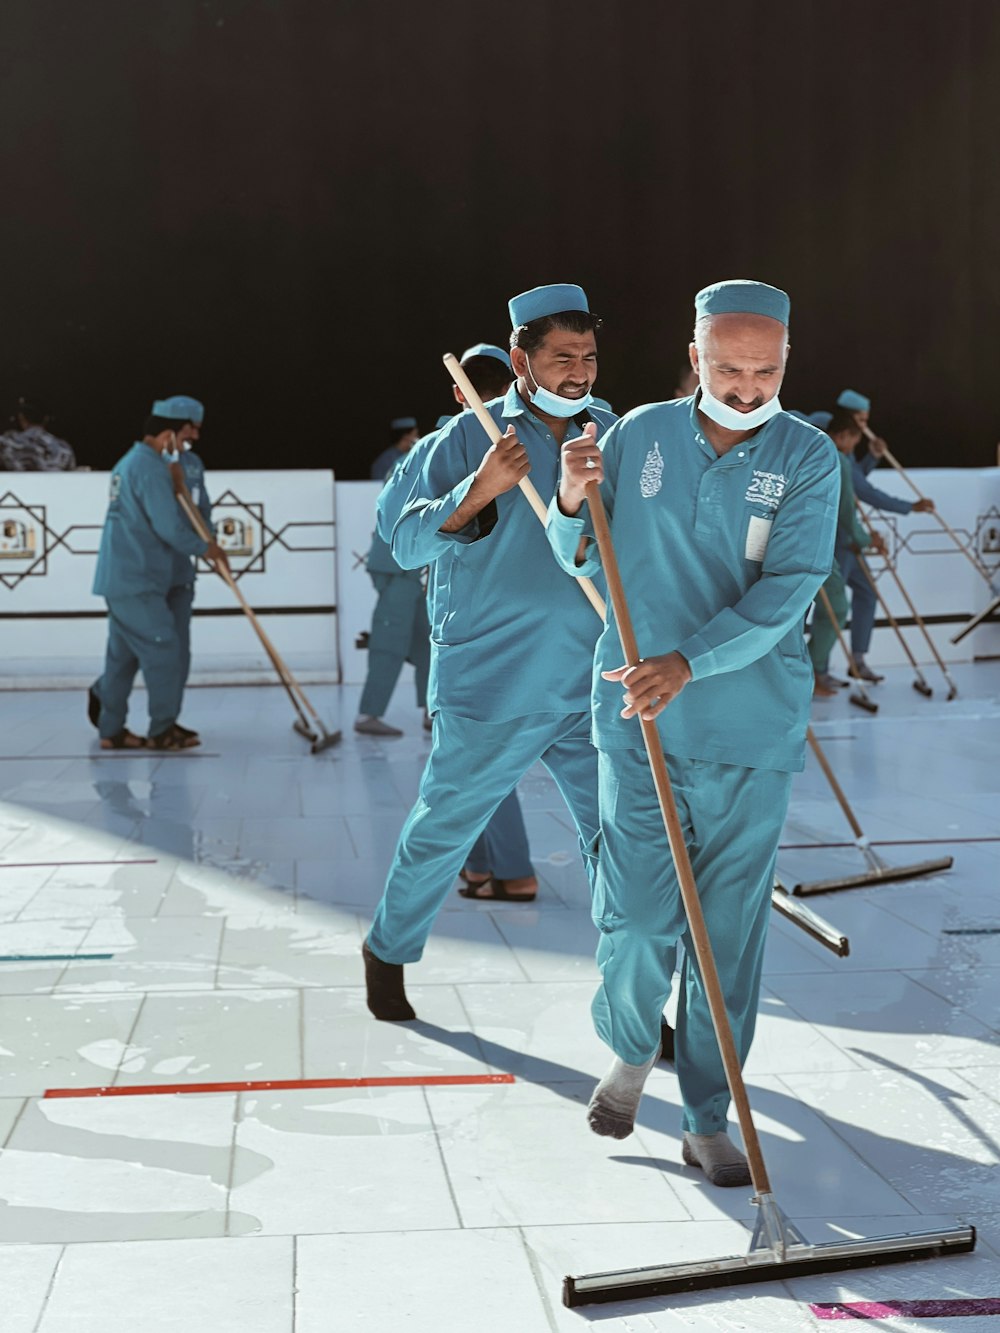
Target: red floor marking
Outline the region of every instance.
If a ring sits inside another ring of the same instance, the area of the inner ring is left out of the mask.
[[[26,868],[63,867],[92,866],[119,866],[157,864],[157,858],[149,858],[145,859],[100,860],[86,861],[54,861],[48,862],[14,863],[0,862],[0,869]]]
[[[160,1095],[335,1088],[352,1088],[513,1084],[516,1080],[511,1074],[486,1074],[482,1075],[421,1076],[218,1082],[197,1084],[121,1085],[86,1088],[58,1088],[45,1090],[44,1099],[66,1098]]]
[[[896,846],[941,845],[991,843],[1000,842],[1000,836],[964,837],[943,837],[937,838],[882,840],[870,840],[869,846]],[[853,841],[799,844],[780,844],[779,851],[851,848],[858,846]]]
[[[1000,1298],[967,1298],[965,1299],[905,1300],[880,1302],[823,1303],[810,1305],[810,1309],[820,1320],[870,1320],[906,1317],[917,1318],[954,1318],[982,1316],[1000,1316]]]

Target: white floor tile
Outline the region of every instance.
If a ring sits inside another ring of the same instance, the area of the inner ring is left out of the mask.
[[[457,1226],[456,1211],[423,1094],[420,1088],[374,1088],[370,1089],[326,1089],[245,1094],[238,1129],[231,1208],[242,1217],[256,1219],[258,1229],[269,1233],[362,1232],[445,1228]]]
[[[6,1203],[0,1214],[0,1239],[57,1242],[150,1239],[224,1235],[235,1108],[235,1096],[58,1099],[29,1102],[0,1158],[0,1196]]]
[[[483,1088],[429,1088],[427,1093],[463,1225],[473,1227],[561,1224],[575,1219],[588,1221],[678,1219],[689,1215],[656,1164],[623,1172],[619,1161],[629,1148],[618,1141],[596,1137],[586,1123],[586,1105],[592,1082],[547,1088],[521,1084]]]
[[[298,995],[293,992],[265,988],[261,991],[157,994],[150,996],[145,1002],[116,1082],[135,1085],[248,1081],[301,1078],[301,1049]]]
[[[275,1237],[251,1239],[150,1241],[67,1247],[37,1333],[107,1333],[110,1309],[126,1312],[129,1327],[163,1330],[210,1330],[214,1333],[293,1333],[293,1251],[291,1238]]]
[[[55,1245],[10,1245],[0,1247],[0,1288],[3,1292],[3,1309],[4,1333],[35,1333],[38,1323],[61,1252],[60,1247]]]
[[[48,1088],[72,1086],[99,1086],[111,1083],[142,1002],[141,995],[122,997],[32,997],[10,996],[2,1000],[2,1034],[0,1038],[0,1096],[37,1096]]]
[[[298,1293],[296,1333],[329,1333],[331,1313],[335,1309],[344,1329],[366,1327],[405,1328],[413,1333],[445,1333],[446,1329],[499,1333],[550,1333],[550,1324],[520,1236],[513,1230],[386,1232],[371,1236],[303,1237],[298,1243]]]

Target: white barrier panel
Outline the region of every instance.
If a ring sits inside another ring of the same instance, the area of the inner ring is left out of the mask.
[[[0,633],[3,645],[0,680],[9,685],[94,677],[104,656],[105,604],[90,593],[102,526],[106,511],[109,473],[0,473]],[[208,488],[214,502],[213,522],[246,598],[258,610],[272,640],[294,669],[338,680],[336,616],[334,477],[330,471],[224,471],[208,473]],[[194,679],[273,679],[273,671],[251,627],[225,584],[206,568],[199,574],[193,627]]]
[[[302,678],[361,683],[366,675],[367,653],[355,646],[358,635],[369,628],[376,597],[363,563],[371,540],[379,482],[337,482],[328,471],[209,472],[209,490],[215,501],[214,517],[249,602],[259,611],[276,646]],[[104,605],[89,593],[107,496],[107,473],[1,473],[0,482],[0,685],[77,680],[96,674],[104,648]],[[948,641],[967,617],[985,606],[990,597],[987,585],[931,515],[876,515],[876,526],[886,535],[903,580],[946,661],[1000,654],[1000,625],[983,625],[956,648]],[[272,680],[274,675],[254,635],[225,586],[207,571],[199,578],[193,634],[195,679]],[[978,559],[1000,579],[1000,470],[937,469],[913,471],[912,476]],[[891,630],[877,628],[871,660],[887,664],[906,660]],[[870,562],[891,608],[905,623],[912,617],[877,557]],[[902,477],[883,466],[871,478],[882,490],[913,499]],[[931,658],[918,632],[903,629],[921,664]]]

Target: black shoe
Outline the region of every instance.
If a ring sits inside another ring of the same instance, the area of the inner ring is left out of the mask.
[[[99,697],[93,684],[88,690],[87,715],[90,722],[96,729],[99,725],[101,706]]]
[[[661,1017],[661,1051],[659,1059],[667,1063],[673,1063],[675,1057],[674,1030],[669,1024],[665,1017]]]
[[[394,1022],[414,1020],[416,1015],[405,994],[402,965],[388,964],[377,958],[370,949],[366,939],[361,947],[365,966],[366,992],[367,1007],[377,1020]]]

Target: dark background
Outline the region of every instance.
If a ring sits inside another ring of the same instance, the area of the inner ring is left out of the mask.
[[[209,406],[202,451],[208,466],[334,466],[342,477],[365,476],[395,414],[416,413],[425,431],[451,402],[440,354],[478,340],[507,341],[507,296],[545,281],[579,281],[605,320],[599,390],[619,410],[671,394],[690,334],[692,293],[710,280],[747,275],[783,286],[792,294],[792,359],[782,398],[787,407],[822,408],[847,384],[874,397],[873,422],[907,463],[992,464],[1000,428],[998,405],[1000,8],[994,1],[750,0],[496,4],[334,0],[9,0],[0,19],[0,132],[6,183],[0,198],[0,418],[22,393],[43,398],[83,463],[107,467],[130,445],[154,396],[190,392]]]

